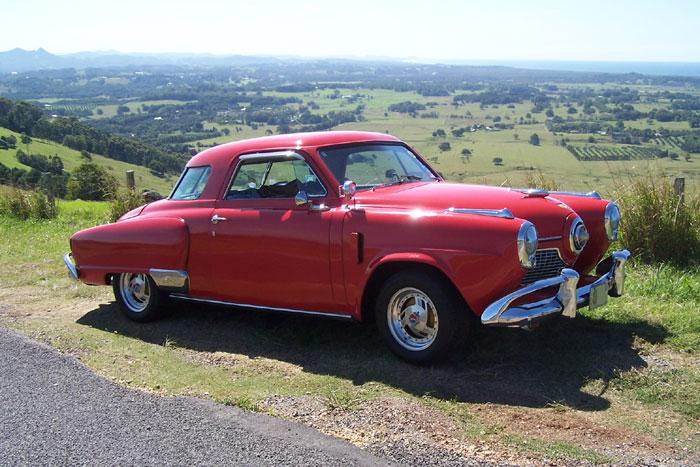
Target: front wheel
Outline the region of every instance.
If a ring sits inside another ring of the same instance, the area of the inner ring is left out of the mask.
[[[160,314],[163,295],[151,277],[145,274],[120,273],[113,276],[112,281],[113,289],[115,297],[123,313],[130,319],[140,322],[150,321],[156,319]]]
[[[468,311],[456,294],[444,281],[422,270],[406,270],[393,275],[382,286],[376,302],[376,322],[380,332],[393,352],[403,359],[411,363],[425,365],[437,363],[446,358],[465,341],[468,325]]]

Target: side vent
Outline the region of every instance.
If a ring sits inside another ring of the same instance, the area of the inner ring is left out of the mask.
[[[357,264],[361,264],[364,259],[364,235],[359,232],[353,232],[351,235],[356,252]]]

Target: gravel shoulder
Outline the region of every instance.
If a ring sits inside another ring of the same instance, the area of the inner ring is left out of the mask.
[[[11,330],[0,327],[0,465],[102,464],[179,465],[248,464],[263,465],[383,465],[387,462],[351,445],[298,424],[198,399],[185,397],[163,397],[123,388],[94,374],[76,360]]]

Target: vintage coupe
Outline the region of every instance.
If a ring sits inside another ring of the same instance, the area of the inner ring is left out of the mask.
[[[229,143],[206,150],[191,159],[169,197],[130,211],[114,223],[79,231],[70,238],[71,252],[63,258],[71,276],[89,285],[112,285],[118,304],[128,317],[139,322],[156,318],[166,298],[363,321],[373,319],[392,351],[412,363],[433,363],[449,355],[478,317],[484,325],[530,328],[543,319],[557,316],[574,317],[579,306],[597,307],[622,294],[628,250],[616,251],[603,260],[610,243],[617,239],[620,216],[617,205],[594,193],[550,192],[448,183],[411,147],[387,134],[336,131],[272,136]]]

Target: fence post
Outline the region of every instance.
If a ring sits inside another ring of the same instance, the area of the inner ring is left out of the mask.
[[[127,170],[126,173],[126,179],[127,187],[130,191],[135,189],[135,178],[134,171],[132,170]]]
[[[680,199],[680,203],[684,203],[685,183],[685,178],[679,177],[674,179],[674,190],[676,194]]]

